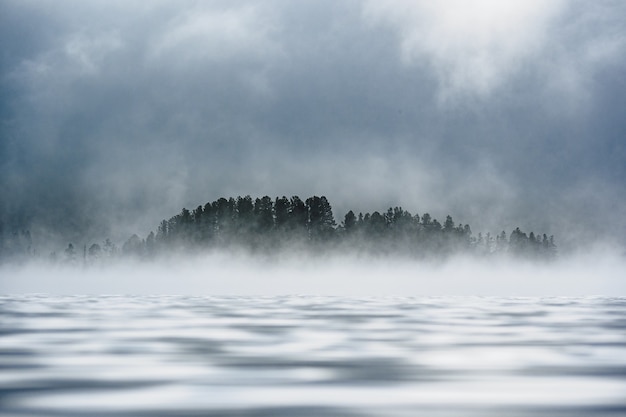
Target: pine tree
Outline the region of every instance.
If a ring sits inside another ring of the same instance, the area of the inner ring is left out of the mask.
[[[343,225],[344,230],[348,233],[350,233],[354,232],[356,225],[356,217],[352,210],[351,210],[345,215]]]

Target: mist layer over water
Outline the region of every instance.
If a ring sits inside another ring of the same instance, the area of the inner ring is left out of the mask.
[[[94,294],[275,295],[301,294],[358,296],[435,295],[542,296],[584,296],[591,295],[626,296],[626,256],[606,250],[560,258],[552,262],[533,262],[516,259],[481,259],[473,257],[460,257],[436,261],[419,261],[395,257],[320,256],[316,257],[284,254],[279,257],[256,257],[225,252],[191,256],[176,256],[145,262],[127,260],[98,265],[32,263],[0,266],[0,293],[11,294],[21,293],[72,294]]]
[[[0,297],[3,327],[0,336],[0,414],[27,416],[340,416],[486,416],[519,416],[624,415],[626,411],[626,298],[341,297],[287,296],[277,297],[105,296],[58,296],[26,295]]]

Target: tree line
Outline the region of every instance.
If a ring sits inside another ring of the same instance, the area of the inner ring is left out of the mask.
[[[111,258],[132,256],[148,259],[169,254],[178,254],[182,252],[200,252],[213,249],[243,249],[250,252],[269,255],[295,249],[312,254],[327,254],[345,251],[350,251],[371,256],[386,256],[395,255],[423,259],[465,253],[481,256],[505,255],[541,259],[551,259],[557,254],[553,236],[528,234],[516,228],[507,236],[505,230],[496,235],[478,233],[476,237],[468,224],[456,224],[449,214],[442,223],[428,214],[412,214],[401,207],[390,207],[386,211],[356,214],[350,209],[339,225],[334,218],[332,208],[326,197],[313,196],[303,200],[297,196],[271,198],[267,196],[254,199],[248,195],[234,198],[220,198],[190,210],[184,207],[180,213],[160,222],[155,230],[142,239],[134,234],[119,248],[107,238],[102,244],[94,243],[76,249],[71,242],[64,251],[51,254],[52,260],[73,263],[83,261],[92,263]],[[17,240],[30,249],[32,241],[29,233],[23,232]]]
[[[468,224],[456,224],[450,215],[446,216],[443,224],[429,214],[413,214],[399,207],[391,207],[385,212],[360,213],[356,215],[351,209],[339,224],[335,221],[331,205],[325,196],[313,196],[304,200],[296,196],[271,198],[267,196],[254,199],[248,196],[233,198],[220,198],[191,210],[184,208],[176,215],[160,222],[157,228],[143,240],[134,234],[119,250],[120,254],[151,258],[164,253],[193,252],[215,249],[243,248],[254,253],[270,254],[292,249],[299,249],[314,254],[324,254],[349,251],[375,256],[397,255],[418,258],[444,257],[460,253],[470,253],[482,256],[508,255],[542,259],[551,259],[557,254],[553,236],[528,234],[517,228],[508,235],[503,231],[493,237],[490,233],[474,236]],[[98,256],[104,254],[104,249],[94,243],[87,252],[87,256]]]

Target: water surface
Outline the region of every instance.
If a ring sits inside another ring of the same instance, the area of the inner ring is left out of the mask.
[[[0,415],[9,416],[445,416],[626,416],[626,298],[558,298],[402,297],[367,298],[295,296],[275,297],[104,296],[63,296],[27,295],[0,297]]]

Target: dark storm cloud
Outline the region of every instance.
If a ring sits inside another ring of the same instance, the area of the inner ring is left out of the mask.
[[[3,1],[0,15],[2,111],[0,159],[3,217],[13,223],[49,230],[88,230],[92,240],[109,233],[122,238],[133,232],[145,233],[164,217],[223,195],[328,195],[340,219],[348,208],[370,212],[399,204],[413,212],[429,211],[440,219],[448,213],[480,230],[522,227],[556,234],[608,236],[624,227],[626,165],[624,107],[626,52],[625,7],[621,2],[529,1],[480,1],[469,8],[464,2],[381,1],[338,2],[53,2]]]

